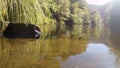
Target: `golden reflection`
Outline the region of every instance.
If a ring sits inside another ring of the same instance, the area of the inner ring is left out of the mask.
[[[89,35],[90,31],[89,28],[86,27],[86,30],[84,30],[85,27],[78,28],[81,26],[74,26],[73,30],[71,31],[67,30],[63,37],[52,39],[41,39],[37,40],[31,39],[12,39],[0,38],[0,68],[61,68],[61,66],[60,62],[58,58],[61,58],[63,62],[64,61],[66,60],[71,56],[76,55],[82,53],[86,51],[87,43],[88,45],[89,40],[88,40],[90,36]],[[92,32],[94,33],[96,31],[98,30],[96,30]],[[95,33],[97,34],[99,34],[100,33]]]
[[[70,56],[78,54],[84,52],[86,48],[87,41],[73,40],[72,40],[68,38],[62,38],[51,40],[29,40],[25,39],[27,40],[19,39],[10,39],[2,38],[1,41],[0,60],[1,60],[0,63],[0,68],[9,68],[7,67],[12,68],[35,68],[37,67],[42,68],[40,67],[45,68],[61,68],[60,65],[59,60],[58,62],[57,57],[61,57],[64,60],[68,59],[69,57]]]

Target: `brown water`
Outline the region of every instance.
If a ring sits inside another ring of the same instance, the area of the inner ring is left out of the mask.
[[[31,39],[12,39],[0,38],[0,68],[120,68],[120,50],[118,49],[114,46],[109,44],[105,44],[105,39],[107,39],[108,33],[110,33],[104,30],[99,27],[96,27],[92,28],[87,26],[75,25],[72,30],[66,29],[65,33],[59,38],[53,37],[52,39],[48,38],[41,39],[37,40]]]

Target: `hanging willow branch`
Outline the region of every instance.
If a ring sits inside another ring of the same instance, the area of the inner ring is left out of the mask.
[[[0,1],[1,6],[0,4],[0,11],[1,9],[0,14],[0,18],[1,22],[3,20],[16,23],[27,23],[40,24],[45,22],[45,21],[50,19],[51,15],[50,11],[47,5],[47,2],[43,0],[3,0],[5,1],[1,0]]]

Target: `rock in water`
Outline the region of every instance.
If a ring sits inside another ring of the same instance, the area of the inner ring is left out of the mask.
[[[40,32],[41,32],[39,28],[40,27],[38,27],[35,25],[31,24],[17,23],[9,23],[9,24],[3,33],[3,35],[4,37],[13,39],[16,38],[21,38],[25,39],[23,38],[30,39],[38,39],[40,36]]]

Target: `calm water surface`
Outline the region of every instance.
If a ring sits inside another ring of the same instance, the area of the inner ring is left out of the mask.
[[[12,39],[0,38],[0,68],[120,68],[120,52],[119,48],[112,44],[111,43],[107,44],[105,41],[105,40],[109,41],[110,39],[109,37],[108,39],[109,32],[108,30],[106,31],[102,29],[99,27],[95,28],[97,27],[92,28],[92,27],[78,25],[74,25],[72,29],[66,29],[64,33],[62,34],[60,38],[56,38],[56,36],[48,37],[46,34],[45,38],[39,39],[40,40],[26,39]]]

